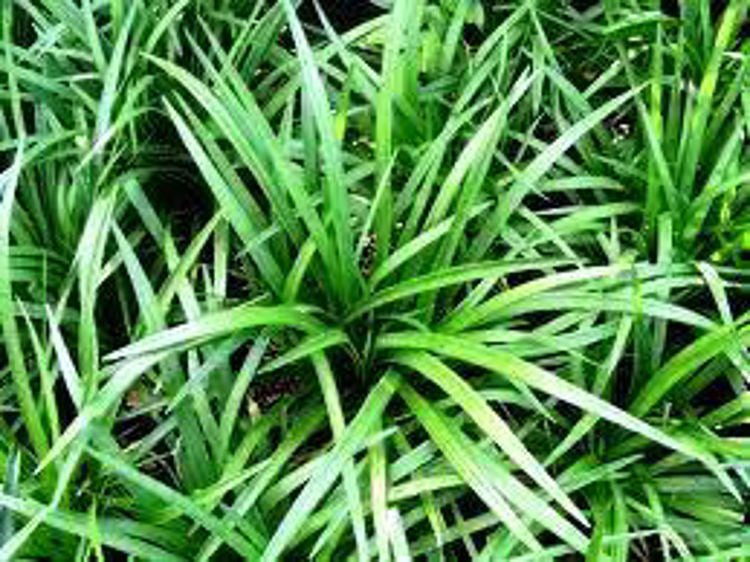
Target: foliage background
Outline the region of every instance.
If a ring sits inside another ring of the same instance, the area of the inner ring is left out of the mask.
[[[555,1],[403,0],[324,4],[238,0],[3,0],[0,4],[0,407],[0,560],[528,560],[742,560],[750,556],[747,522],[750,311],[747,306],[750,240],[750,88],[746,0],[665,2],[654,0]]]

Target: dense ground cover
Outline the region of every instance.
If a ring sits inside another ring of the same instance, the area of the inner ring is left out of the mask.
[[[750,354],[750,149],[750,58],[746,0],[665,2],[650,0],[559,1],[399,0],[295,6],[293,0],[3,0],[0,4],[0,451],[0,560],[308,560],[448,561],[547,560],[750,560],[747,500],[750,490]]]

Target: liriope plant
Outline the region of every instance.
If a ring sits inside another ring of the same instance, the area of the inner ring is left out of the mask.
[[[633,150],[608,139],[607,120],[619,114],[640,116],[649,85],[614,48],[605,78],[619,81],[615,95],[580,95],[563,73],[569,67],[551,35],[571,12],[530,1],[495,12],[476,2],[394,2],[385,14],[345,32],[337,31],[321,9],[318,41],[302,25],[290,0],[275,4],[177,3],[160,20],[136,3],[129,17],[165,35],[152,43],[135,35],[120,54],[148,86],[135,96],[144,114],[129,113],[124,128],[95,150],[86,114],[79,120],[82,149],[48,162],[56,147],[16,127],[2,181],[0,223],[0,304],[8,380],[2,391],[11,406],[3,428],[2,557],[115,560],[117,551],[137,560],[492,560],[741,557],[748,554],[741,501],[747,490],[747,441],[731,435],[746,422],[750,317],[738,304],[747,276],[733,261],[710,265],[683,251],[680,215],[658,211],[656,240],[642,243],[632,233],[649,220],[650,209],[622,176],[613,156]],[[49,284],[46,262],[24,270],[23,243],[48,253],[47,243],[24,233],[45,166],[95,179],[71,204],[81,223],[69,230],[70,252]],[[120,2],[83,7],[84,36],[73,34],[74,18],[61,24],[97,58],[91,35],[125,20]],[[176,176],[210,207],[184,220],[165,213]],[[173,155],[161,165],[151,157],[147,118],[162,120]],[[21,96],[14,66],[6,66],[11,112],[35,99],[35,87]],[[480,23],[487,34],[477,47],[464,42],[463,28]],[[73,4],[50,2],[43,7],[46,19],[72,13]],[[190,162],[202,181],[171,171]],[[647,156],[655,143],[635,145]]]

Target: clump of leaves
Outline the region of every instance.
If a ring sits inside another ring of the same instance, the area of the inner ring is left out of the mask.
[[[705,1],[668,17],[653,3],[605,1],[582,12],[558,3],[399,0],[347,31],[333,26],[318,6],[316,21],[304,27],[292,3],[183,1],[172,4],[59,1],[4,3],[1,125],[7,166],[0,177],[0,292],[3,417],[0,424],[2,559],[105,560],[124,553],[134,560],[473,560],[577,558],[596,560],[738,558],[749,555],[743,521],[746,474],[750,315],[742,309],[747,208],[747,61],[736,35],[747,6],[735,0],[715,22]],[[583,66],[579,52],[596,41],[602,45]]]

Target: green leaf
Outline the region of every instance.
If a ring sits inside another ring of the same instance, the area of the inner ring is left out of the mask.
[[[315,59],[290,0],[282,0],[291,32],[296,46],[301,69],[305,95],[309,96],[312,111],[318,132],[326,179],[324,192],[327,206],[332,216],[339,262],[337,271],[343,277],[345,294],[341,295],[345,302],[352,302],[354,285],[359,276],[355,266],[353,243],[349,217],[348,196],[345,180],[341,149],[334,136],[334,129],[329,102],[315,63]]]
[[[583,390],[571,383],[535,365],[522,360],[506,352],[469,341],[465,338],[427,333],[403,332],[381,336],[375,346],[381,348],[422,349],[462,360],[524,383],[530,387],[538,389],[549,395],[574,405],[674,450],[696,459],[703,459],[704,456],[700,450],[672,437],[609,403]]]
[[[425,353],[419,352],[397,354],[394,359],[399,363],[406,365],[418,371],[443,389],[512,460],[553,498],[572,515],[581,522],[587,525],[587,519],[528,450],[510,427],[469,384],[439,360]],[[574,528],[567,526],[569,531]]]
[[[220,338],[241,330],[259,326],[290,326],[306,332],[317,332],[323,325],[305,311],[305,307],[295,306],[262,307],[252,304],[246,304],[214,313],[208,313],[193,321],[151,335],[109,354],[104,358],[110,361],[164,351],[175,351],[189,348],[212,339]]]
[[[251,560],[258,559],[259,551],[257,546],[249,542],[237,533],[227,528],[221,520],[207,512],[193,501],[160,482],[123,463],[120,459],[89,448],[88,453],[108,468],[124,478],[132,482],[140,488],[154,494],[167,504],[178,508],[188,516],[206,528],[220,537],[239,554]]]
[[[510,498],[505,496],[495,473],[491,473],[490,467],[494,465],[490,459],[458,429],[453,426],[421,396],[402,380],[399,393],[450,463],[482,500],[509,529],[517,537],[533,551],[541,551],[541,545],[508,504]]]
[[[42,457],[47,453],[49,446],[41,421],[32,390],[13,308],[13,290],[11,284],[10,263],[10,232],[13,207],[23,156],[23,144],[21,144],[15,155],[12,165],[0,174],[0,193],[2,197],[0,204],[0,313],[4,348],[7,355],[21,415],[37,456]]]
[[[338,477],[347,461],[361,440],[371,432],[375,424],[379,420],[393,393],[397,390],[399,382],[397,375],[388,373],[374,386],[355,417],[349,424],[333,448],[325,457],[325,461],[321,463],[308,483],[299,494],[276,529],[263,554],[263,562],[277,560],[307,518]]]

